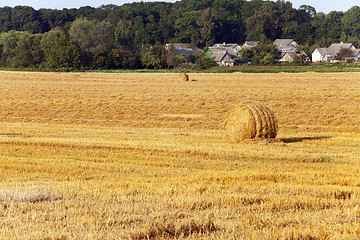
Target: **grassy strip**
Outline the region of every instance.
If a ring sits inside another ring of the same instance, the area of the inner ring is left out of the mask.
[[[314,72],[360,72],[360,63],[330,63],[326,64],[302,65],[279,64],[277,65],[245,65],[247,64],[231,67],[227,67],[219,66],[204,70],[175,69],[147,69],[125,70],[90,70],[68,69],[55,69],[33,68],[0,68],[1,71],[18,71],[41,72],[89,72],[112,73],[168,73],[191,72],[221,73],[243,72],[244,73],[279,73],[284,72],[291,73]]]
[[[216,67],[206,70],[206,72],[219,73],[244,72],[242,73],[275,73],[286,72],[290,73],[311,72],[360,72],[360,64],[343,64],[332,64],[302,65],[304,66],[298,65],[269,65],[265,66],[257,65],[243,65],[231,67]]]

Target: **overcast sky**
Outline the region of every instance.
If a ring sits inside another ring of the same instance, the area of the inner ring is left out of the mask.
[[[0,0],[0,7],[8,6],[13,7],[19,5],[30,6],[37,10],[40,8],[60,9],[67,8],[78,8],[82,6],[87,6],[98,7],[102,5],[110,4],[121,5],[125,3],[136,2],[129,0],[16,0],[6,1]],[[322,12],[327,13],[332,10],[341,11],[346,11],[355,5],[360,6],[360,0],[290,0],[295,8],[297,8],[302,5],[309,5],[314,6],[317,12]],[[144,2],[149,1],[155,2],[153,0],[144,0]],[[174,1],[168,0],[167,2],[176,2]]]

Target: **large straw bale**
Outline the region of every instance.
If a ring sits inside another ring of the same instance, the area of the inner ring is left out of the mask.
[[[184,81],[189,81],[189,76],[185,73],[179,73],[178,75],[178,79]]]
[[[256,104],[246,104],[237,106],[231,109],[228,113],[225,125],[226,130],[227,134],[232,141],[238,142],[246,139],[261,138],[275,138],[277,134],[278,128],[278,124],[274,113],[267,107],[262,105]]]

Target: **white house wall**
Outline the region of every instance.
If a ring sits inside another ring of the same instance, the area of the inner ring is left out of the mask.
[[[316,49],[312,55],[312,61],[315,62],[319,62],[324,61],[321,54]]]

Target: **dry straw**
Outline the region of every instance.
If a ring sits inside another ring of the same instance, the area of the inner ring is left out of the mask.
[[[62,199],[62,197],[54,195],[54,194],[48,191],[40,189],[14,189],[8,190],[0,189],[0,201],[4,201],[6,202],[10,201],[15,202],[19,202],[34,203],[48,201],[54,201]]]
[[[234,141],[237,142],[247,139],[260,138],[275,138],[277,134],[278,128],[278,124],[274,113],[267,107],[262,105],[252,104],[247,104],[234,107],[228,113],[225,125],[226,131],[229,138]]]
[[[179,73],[178,75],[178,79],[184,81],[189,81],[189,76],[185,73]]]

